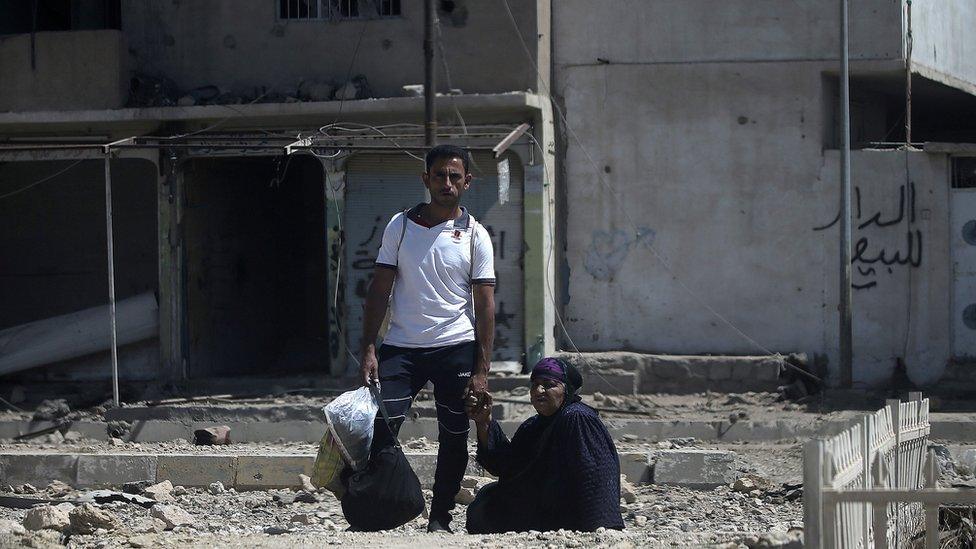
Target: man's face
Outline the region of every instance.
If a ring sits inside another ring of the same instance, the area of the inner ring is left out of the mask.
[[[469,187],[472,178],[471,174],[466,174],[462,160],[456,157],[439,159],[434,162],[429,171],[422,176],[423,181],[430,194],[432,202],[442,207],[449,208],[454,208],[458,206],[463,192]]]

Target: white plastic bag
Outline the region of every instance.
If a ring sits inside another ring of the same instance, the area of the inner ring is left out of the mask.
[[[329,428],[335,435],[344,459],[353,470],[359,470],[365,467],[368,459],[373,436],[374,422],[378,409],[378,402],[368,387],[361,387],[356,390],[345,392],[331,402],[322,409]]]

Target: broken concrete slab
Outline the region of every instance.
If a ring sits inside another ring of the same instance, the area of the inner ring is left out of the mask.
[[[243,489],[262,489],[291,487],[296,486],[300,474],[311,475],[315,456],[307,455],[291,455],[257,456],[238,456],[234,486]]]
[[[78,454],[1,454],[0,459],[0,476],[6,484],[16,485],[31,482],[36,482],[43,485],[55,480],[75,485],[78,458]]]
[[[637,393],[648,393],[665,392],[682,394],[700,392],[708,390],[724,392],[767,391],[776,391],[780,369],[783,362],[781,358],[762,356],[713,356],[659,355],[625,352],[600,352],[596,353],[556,353],[558,357],[574,365],[585,373],[594,370],[598,372],[624,370],[635,374],[635,389]],[[599,376],[591,373],[586,376],[587,384]]]
[[[237,457],[225,455],[170,454],[158,456],[156,479],[160,481],[169,480],[175,485],[190,486],[206,486],[213,482],[221,482],[226,486],[234,486],[237,467]]]
[[[677,449],[675,450],[660,450],[652,453],[652,481],[656,484],[675,485],[693,488],[709,489],[721,485],[728,484],[734,480],[736,454],[730,451],[718,450],[688,449]]]
[[[165,529],[169,530],[178,526],[193,525],[196,521],[187,511],[176,505],[170,505],[160,504],[153,507],[150,512],[152,517],[161,521],[165,525]]]
[[[60,532],[66,531],[70,526],[69,511],[62,507],[51,505],[42,505],[28,510],[24,516],[23,525],[27,530],[34,531],[46,529],[54,530]]]
[[[92,534],[101,529],[110,531],[121,527],[121,521],[113,513],[89,503],[85,503],[71,510],[68,514],[72,533],[81,534]]]
[[[155,481],[157,474],[157,457],[153,455],[96,454],[78,454],[76,486],[93,487],[120,485],[126,482],[133,482],[146,480]]]

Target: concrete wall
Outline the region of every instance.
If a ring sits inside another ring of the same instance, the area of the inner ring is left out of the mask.
[[[95,30],[91,31],[36,32],[34,67],[31,63],[31,42],[29,34],[0,36],[0,73],[3,83],[0,87],[0,111],[96,109],[120,108],[125,103],[125,91],[128,84],[124,39],[118,30]]]
[[[403,84],[423,84],[423,3],[416,0],[402,1],[403,16],[373,20],[315,21],[278,20],[276,11],[278,2],[271,0],[223,0],[208,2],[172,2],[167,0],[126,3],[123,12],[123,25],[137,70],[169,77],[183,90],[211,84],[236,93],[252,93],[255,87],[263,86],[291,93],[301,80],[343,83],[349,73],[366,75],[375,96],[400,96]],[[443,17],[443,42],[452,86],[469,93],[539,89],[536,73],[527,60],[506,12],[495,2],[467,1],[454,2],[467,17]],[[537,30],[536,8],[548,10],[548,2],[526,0],[510,3],[525,40],[536,55],[537,44],[541,44],[540,60],[547,61],[549,37],[547,30]],[[438,89],[447,89],[443,66],[439,62]],[[545,64],[542,74],[549,74]]]
[[[609,3],[597,3],[587,0],[560,0],[553,10],[554,61],[559,65],[599,64],[598,58],[615,63],[663,63],[668,62],[810,60],[837,59],[839,45],[839,10],[837,0],[806,0],[798,2],[771,0],[622,0]],[[850,16],[850,43],[852,60],[898,59],[903,55],[900,0],[860,0],[852,5]]]
[[[962,89],[971,93],[976,92],[976,38],[971,31],[976,19],[976,4],[969,0],[941,0],[937,2],[912,2],[912,30],[914,38],[912,61],[918,71],[930,78]]]
[[[565,315],[570,336],[582,350],[622,350],[686,354],[749,354],[797,351],[826,354],[834,376],[837,372],[836,288],[838,280],[836,230],[813,231],[836,217],[836,160],[821,147],[831,122],[824,75],[835,69],[835,2],[765,2],[761,10],[752,2],[629,2],[630,10],[594,10],[585,2],[569,1],[554,12],[555,84],[574,134],[565,135],[566,255]],[[919,155],[908,160],[916,187],[916,221],[926,248],[919,268],[876,268],[877,286],[857,291],[856,381],[881,384],[890,376],[895,356],[906,356],[909,377],[920,383],[938,376],[948,352],[945,343],[948,284],[944,225],[947,219],[945,158]],[[897,215],[899,185],[905,181],[905,153],[865,152],[854,155],[855,183],[862,188],[862,223],[879,211],[885,221]],[[862,59],[899,58],[899,1],[860,2],[852,14],[853,56]],[[863,256],[907,254],[906,228],[868,226],[854,235],[868,239]],[[909,304],[913,323],[904,353]],[[635,40],[613,40],[614,36],[636,36]],[[585,25],[587,40],[578,40]]]

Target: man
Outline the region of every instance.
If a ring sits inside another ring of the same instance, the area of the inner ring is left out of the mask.
[[[382,397],[397,433],[415,396],[428,381],[433,381],[439,432],[439,445],[428,531],[451,531],[449,525],[455,497],[468,462],[467,445],[469,426],[464,403],[466,393],[480,400],[486,392],[494,335],[494,283],[493,250],[489,235],[460,204],[463,193],[471,186],[470,157],[466,150],[448,144],[432,148],[425,158],[426,172],[421,177],[431,199],[393,217],[386,227],[366,300],[361,355],[361,372],[364,385],[379,379]],[[374,426],[373,452],[393,443],[393,437],[380,416]],[[375,348],[375,341],[389,303],[391,310],[389,329],[378,352]]]

